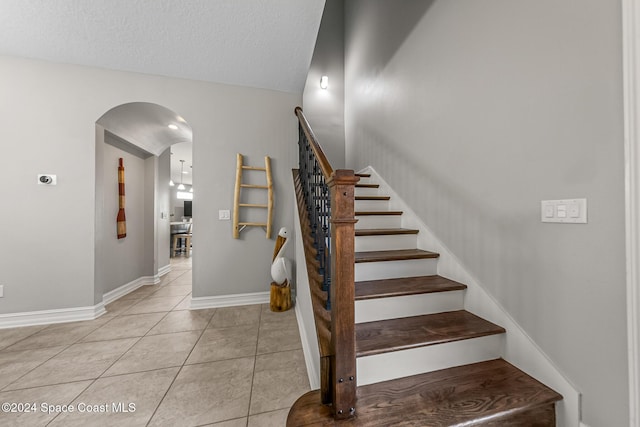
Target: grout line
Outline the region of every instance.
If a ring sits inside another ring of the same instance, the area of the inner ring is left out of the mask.
[[[97,380],[98,379],[93,379],[89,384],[67,403],[68,404],[75,402],[78,398],[94,384]],[[63,411],[59,411],[49,422],[47,422],[46,426],[48,426],[52,423],[53,423],[55,419],[59,417],[62,413],[65,413]]]
[[[175,376],[165,391],[161,399],[159,400],[157,405],[153,412],[144,426],[148,426],[151,421],[154,417],[162,403],[165,399],[169,391],[172,387],[185,365],[187,361],[200,341],[203,335],[206,330],[206,328],[201,331],[201,332],[198,338],[186,357],[185,358],[182,364],[179,368]]]
[[[260,336],[260,328],[262,321],[262,316],[264,308],[264,305],[261,305],[259,320],[257,327],[258,327],[254,357],[254,363],[252,375],[250,388],[249,403],[247,410],[247,423],[248,425],[248,420],[250,413],[251,405],[253,397],[253,387],[255,379],[255,373],[257,362],[258,352],[258,348]]]

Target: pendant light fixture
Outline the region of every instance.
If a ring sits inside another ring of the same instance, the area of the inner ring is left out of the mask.
[[[186,187],[185,187],[183,183],[184,165],[185,160],[180,160],[181,164],[181,178],[180,183],[177,188],[178,190],[183,191],[184,191]]]

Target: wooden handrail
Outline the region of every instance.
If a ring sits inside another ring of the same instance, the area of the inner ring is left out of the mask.
[[[355,298],[354,276],[355,272],[355,185],[359,180],[353,170],[333,170],[314,134],[301,108],[297,106],[295,113],[299,120],[300,171],[293,171],[303,238],[306,262],[320,353],[320,375],[322,403],[330,405],[335,419],[344,419],[354,416],[356,411]]]
[[[295,109],[295,114],[298,118],[300,126],[306,136],[325,177],[328,180],[333,173],[333,169],[330,164],[324,152],[318,142],[303,112],[302,108],[298,106]]]

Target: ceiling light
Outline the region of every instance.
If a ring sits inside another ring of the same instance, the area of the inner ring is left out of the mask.
[[[177,130],[178,128],[178,126],[174,124],[169,124],[168,127],[173,130]]]
[[[186,187],[184,185],[182,182],[182,174],[184,174],[184,164],[185,160],[180,160],[181,164],[181,181],[177,188],[178,190],[183,191],[184,191]]]
[[[170,180],[169,184],[171,187],[175,186],[174,182],[172,181],[174,180]]]
[[[320,88],[326,90],[328,87],[328,76],[322,76],[320,82]]]
[[[193,193],[193,187],[191,187],[189,191],[191,193]]]

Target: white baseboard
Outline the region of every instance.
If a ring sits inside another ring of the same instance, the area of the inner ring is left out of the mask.
[[[9,313],[0,315],[0,329],[18,327],[51,324],[90,320],[94,320],[105,313],[104,303],[101,302],[93,306],[78,307],[63,309],[45,310],[29,312]]]
[[[160,283],[160,274],[153,276],[143,276],[104,294],[103,295],[103,304],[106,305],[126,295],[144,285],[151,285]]]
[[[190,309],[218,308],[245,305],[264,304],[270,302],[270,292],[259,292],[255,293],[236,294],[217,296],[191,298],[190,305]]]
[[[15,327],[29,326],[79,321],[90,320],[94,320],[106,312],[104,306],[133,291],[144,285],[151,285],[160,283],[160,277],[172,270],[171,266],[167,265],[159,269],[158,274],[151,276],[143,276],[104,294],[103,295],[103,301],[93,306],[80,307],[14,313],[0,314],[0,329]],[[267,303],[270,294],[267,291]]]
[[[165,266],[158,268],[158,272],[157,276],[160,277],[161,277],[170,272],[172,269],[170,264],[165,265]]]

